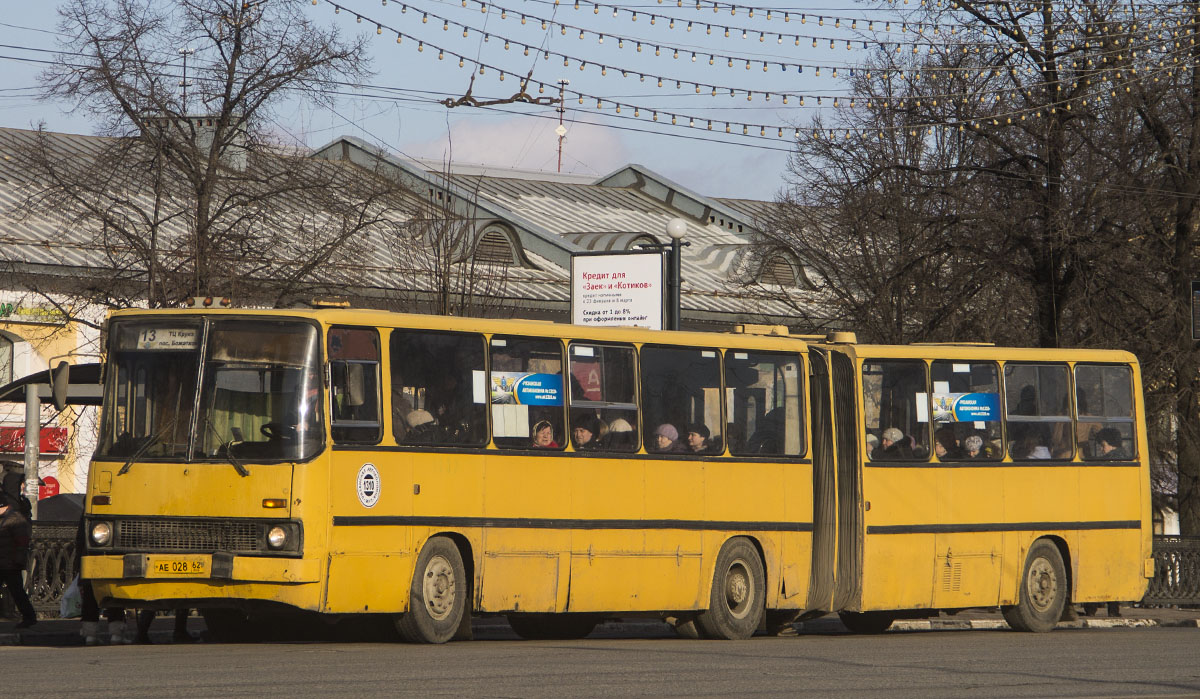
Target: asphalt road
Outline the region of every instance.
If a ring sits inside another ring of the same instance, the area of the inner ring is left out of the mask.
[[[480,640],[436,646],[378,643],[335,643],[217,644],[48,648],[11,646],[0,648],[5,696],[171,697],[224,696],[351,697],[420,695],[485,697],[813,695],[825,696],[1022,697],[1069,696],[1200,696],[1200,630],[1162,628],[1057,630],[1047,635],[984,630],[945,631],[859,636],[840,633],[758,638],[742,642],[694,641],[668,637],[652,629],[637,628],[579,641]]]

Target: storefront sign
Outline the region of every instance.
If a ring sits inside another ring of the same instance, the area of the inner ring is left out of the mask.
[[[67,427],[42,427],[40,431],[40,454],[61,454],[65,452],[67,441]],[[7,454],[23,454],[25,447],[25,427],[0,427],[0,453]]]

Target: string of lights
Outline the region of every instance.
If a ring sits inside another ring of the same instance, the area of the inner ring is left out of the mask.
[[[653,56],[678,60],[681,55],[694,63],[703,59],[711,66],[739,67],[747,69],[760,66],[765,72],[776,67],[785,72],[794,69],[802,75],[806,66],[815,77],[821,77],[823,69],[826,76],[836,79],[840,70],[854,74],[855,64],[824,62],[801,62],[723,53],[663,42],[654,42],[565,23],[539,16],[514,12],[523,26],[532,18],[545,32],[557,29],[561,36],[577,36],[581,40],[592,37],[601,45],[607,39],[621,50],[628,44],[639,54],[653,46]],[[799,47],[802,39],[814,48],[828,40],[830,51],[844,47],[848,51],[860,45],[863,50],[880,49],[917,55],[924,49],[927,55],[950,47],[978,54],[988,48],[996,56],[1003,51],[992,42],[895,42],[822,37],[802,34],[777,34],[774,41],[781,45],[785,39]],[[466,37],[473,32],[482,36],[486,42],[493,37],[503,41],[506,49],[515,45],[527,55],[538,47],[437,13],[412,7],[416,13],[420,11],[423,25],[431,19],[442,24],[444,32],[454,28]],[[1106,43],[1126,39],[1149,39],[1152,28],[1145,32],[1113,35],[1096,43],[1087,39],[1081,45],[1071,42],[1070,50],[1102,48]],[[509,8],[477,0],[460,0],[464,9],[471,1],[484,13],[497,13],[502,20],[508,19]],[[606,67],[602,62],[592,61],[561,52],[551,51],[549,55],[569,61]],[[328,2],[339,10],[344,9],[361,21],[365,19],[380,26],[377,22],[343,5]],[[948,73],[973,70],[942,66],[926,69],[930,73],[937,72]],[[393,6],[400,5],[400,13],[407,13],[410,4],[393,2]],[[736,28],[744,39],[755,30]],[[717,25],[726,37],[730,36],[731,27]],[[763,42],[769,33],[758,32],[759,42]],[[713,25],[705,25],[706,35],[711,35]],[[625,73],[639,71],[617,68]],[[688,22],[687,30],[691,31],[692,23]],[[673,18],[668,25],[674,29]]]
[[[631,110],[634,118],[640,118],[643,111],[649,112],[651,121],[659,124],[661,111],[662,123],[707,131],[722,130],[728,135],[740,131],[742,135],[750,135],[756,131],[761,138],[773,133],[776,138],[799,138],[803,130],[795,125],[751,123],[713,119],[693,114],[647,108],[640,105],[625,103],[582,92],[563,89],[563,94],[578,102],[582,106],[595,100],[595,113],[604,113],[606,103],[616,116],[622,114],[622,109]],[[1071,111],[1075,102],[1085,106],[1090,102],[1115,93],[1110,85],[1034,108],[1015,110],[970,120],[909,125],[885,129],[863,128],[831,129],[829,137],[836,138],[839,131],[847,139],[853,134],[864,137],[876,131],[880,134],[899,129],[911,130],[914,134],[922,129],[929,132],[936,128],[964,130],[968,128],[978,129],[988,122],[995,126],[1012,125],[1015,121],[1024,121],[1031,117],[1041,118],[1044,112],[1054,115],[1060,109]],[[473,72],[477,69],[479,75],[486,75],[489,69],[497,73],[501,81],[509,75],[522,81],[520,94],[525,94],[530,82],[537,84],[539,93],[543,93],[547,84],[527,78],[521,78],[515,74],[457,53],[448,52],[459,60],[461,68],[470,62]],[[418,39],[389,27],[388,31],[396,34],[398,43],[402,43],[404,38],[417,41],[417,52],[423,52],[426,44],[439,51],[439,57],[445,57],[446,49],[435,44]],[[813,129],[812,138],[822,138],[826,133],[824,129]],[[880,108],[893,108],[889,101],[884,101]],[[383,24],[377,23],[378,33],[382,33]],[[986,97],[979,102],[986,103]],[[1130,82],[1136,81],[1131,75]]]
[[[713,84],[604,64],[515,41],[506,37],[495,35],[496,40],[504,42],[504,49],[509,50],[515,43],[526,57],[533,51],[545,60],[552,58],[563,61],[563,66],[568,68],[573,60],[581,71],[590,65],[599,70],[601,76],[607,76],[610,68],[625,78],[636,75],[643,84],[648,77],[658,88],[691,89],[696,94],[739,96],[744,96],[748,102],[757,98],[765,102],[776,96],[785,106],[794,98],[802,108],[807,100],[815,100],[819,107],[828,99],[834,107],[856,107],[856,100],[842,95],[805,93],[789,90],[768,90]],[[361,23],[364,19],[377,26],[377,34],[382,34],[385,27],[396,35],[398,43],[404,38],[418,40],[418,51],[423,51],[425,43],[438,50],[438,60],[444,60],[447,54],[458,61],[461,68],[470,63],[478,67],[480,74],[485,74],[489,70],[496,72],[502,82],[508,77],[522,79],[519,74],[472,58],[426,40],[420,39],[347,8],[333,0],[324,0],[338,14],[344,9]],[[494,35],[469,25],[453,23],[455,27],[461,28],[465,38],[472,30],[481,36],[486,43]],[[1021,91],[1021,86],[992,89],[983,93],[998,101],[1002,95]],[[983,68],[973,67],[965,70],[979,77],[989,74],[999,74],[1000,69],[991,66]],[[443,24],[443,31],[449,31],[452,21],[435,15]],[[929,95],[930,99],[950,99],[958,94]],[[544,94],[546,83],[533,81],[538,87],[539,94]],[[1106,63],[1109,56],[1100,54],[1094,57]],[[422,24],[428,24],[429,13],[423,13]],[[1105,70],[1116,73],[1122,69],[1115,66]],[[763,72],[773,65],[762,61]],[[814,74],[819,75],[820,67],[814,67]],[[751,62],[746,60],[746,69],[751,68]],[[833,78],[838,75],[835,67],[832,71]],[[1026,73],[1032,74],[1033,68],[1029,66]],[[921,76],[921,71],[909,71]],[[803,66],[796,73],[803,74]],[[1095,69],[1094,74],[1106,69]],[[662,50],[656,47],[656,54]]]

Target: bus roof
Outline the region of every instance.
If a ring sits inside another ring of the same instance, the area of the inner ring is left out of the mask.
[[[419,328],[438,331],[479,332],[491,334],[508,334],[585,339],[599,341],[720,347],[733,346],[754,349],[806,352],[808,343],[797,337],[749,333],[689,331],[661,331],[632,327],[574,325],[542,320],[522,319],[499,319],[413,314],[371,309],[339,308],[250,309],[244,308],[210,309],[179,308],[175,309],[124,309],[112,311],[109,318],[224,316],[232,317],[245,316],[311,319],[326,325],[358,325],[393,328]]]

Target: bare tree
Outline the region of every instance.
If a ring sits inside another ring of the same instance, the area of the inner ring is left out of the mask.
[[[512,250],[506,245],[493,246],[485,237],[478,202],[478,179],[467,178],[457,183],[450,177],[448,163],[437,177],[445,187],[431,188],[426,197],[419,197],[410,219],[393,225],[384,234],[397,271],[406,286],[392,292],[393,304],[397,309],[441,315],[489,317],[511,314],[511,306],[505,303],[513,263]]]
[[[248,294],[266,302],[282,302],[312,285],[315,273],[348,251],[358,232],[386,218],[389,186],[381,180],[272,146],[266,136],[273,113],[286,99],[326,100],[322,87],[331,79],[354,80],[368,73],[363,36],[349,41],[306,20],[303,1],[243,2],[239,0],[186,0],[160,4],[149,0],[70,0],[60,11],[68,55],[44,73],[46,97],[67,100],[97,121],[106,138],[97,152],[73,152],[64,141],[44,133],[25,149],[31,188],[21,213],[28,217],[56,211],[65,230],[93,232],[92,245],[105,251],[111,282],[89,291],[96,302],[122,306],[144,297],[153,305],[174,303],[187,295]],[[179,69],[181,46],[190,58],[186,76]]]
[[[930,128],[920,105],[934,100],[945,87],[903,77],[930,67],[924,60],[901,64],[884,50],[850,82],[858,109],[845,110],[829,125],[818,119],[806,127],[789,164],[788,183],[772,212],[757,224],[761,233],[752,258],[762,264],[781,252],[793,255],[805,268],[817,291],[790,298],[798,313],[814,326],[849,326],[875,341],[898,342],[956,339],[1011,340],[1011,328],[1028,325],[1013,301],[1017,288],[992,282],[1011,273],[1007,266],[995,264],[1003,245],[980,231],[995,225],[992,207],[978,208],[979,184],[969,166],[977,156],[973,140],[956,129]]]

